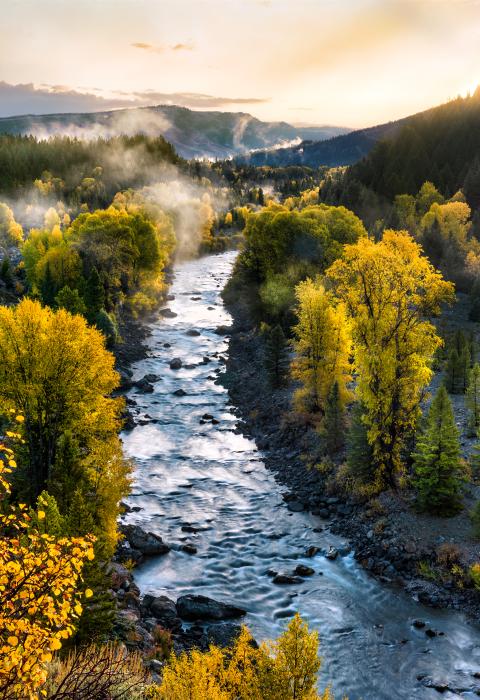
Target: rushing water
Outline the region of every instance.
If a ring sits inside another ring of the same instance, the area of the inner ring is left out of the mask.
[[[305,513],[290,513],[282,499],[282,489],[263,465],[262,455],[253,442],[235,432],[236,421],[226,390],[214,381],[222,367],[228,343],[214,332],[217,326],[231,322],[219,295],[230,273],[235,254],[225,253],[178,265],[171,291],[175,298],[168,305],[178,316],[153,324],[148,357],[134,366],[136,380],[151,372],[161,377],[152,394],[129,393],[137,402],[139,418],[145,423],[123,436],[126,453],[136,459],[136,477],[129,505],[142,508],[127,518],[161,535],[168,544],[195,543],[199,553],[192,556],[174,548],[168,555],[148,560],[136,570],[135,578],[142,591],[174,597],[186,593],[200,593],[221,600],[236,603],[249,610],[245,620],[257,639],[273,638],[283,629],[287,619],[297,610],[320,635],[324,660],[320,684],[331,683],[339,699],[344,692],[352,700],[427,699],[441,697],[436,690],[424,687],[416,678],[420,675],[452,683],[458,688],[475,686],[474,672],[480,671],[480,629],[467,623],[462,615],[449,611],[435,611],[415,603],[398,590],[378,583],[359,567],[351,553],[329,562],[321,553],[309,560],[303,554],[307,547],[314,544],[324,550],[330,545],[340,546],[342,541],[328,531],[316,532],[322,520]],[[316,573],[297,586],[274,585],[266,570],[291,572],[299,562],[313,567]],[[431,639],[411,625],[414,619],[421,619],[445,635]],[[168,363],[174,356],[194,367],[171,370]],[[441,698],[478,697],[473,692],[445,693]],[[204,413],[212,414],[220,423],[199,423]],[[183,532],[182,524],[198,528],[196,535]],[[181,388],[188,393],[182,398],[172,393]],[[186,334],[192,329],[201,332],[196,338]],[[212,362],[201,364],[206,355]]]

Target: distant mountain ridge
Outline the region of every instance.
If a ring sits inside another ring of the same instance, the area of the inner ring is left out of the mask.
[[[153,136],[161,135],[171,143],[183,158],[229,158],[258,149],[270,149],[307,138],[320,140],[348,132],[344,127],[296,127],[286,122],[264,122],[246,113],[238,112],[198,111],[172,105],[160,105],[153,107],[136,108],[90,113],[27,115],[0,118],[0,134],[32,134],[40,138],[62,134],[84,138],[107,137],[124,133],[129,135],[144,133]]]

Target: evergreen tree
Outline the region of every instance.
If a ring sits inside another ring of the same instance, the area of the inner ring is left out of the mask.
[[[364,485],[373,482],[374,465],[373,467],[373,449],[368,439],[368,428],[363,419],[365,410],[361,403],[356,403],[353,408],[351,425],[347,435],[347,464],[350,472],[354,478]]]
[[[265,365],[270,383],[274,387],[278,387],[282,385],[285,379],[286,367],[288,362],[287,343],[283,330],[280,325],[276,325],[268,331],[265,346]]]
[[[469,315],[469,320],[478,322],[480,319],[480,278],[477,278],[473,284],[470,293],[470,301],[471,305]]]
[[[446,375],[445,379],[447,388],[450,393],[465,393],[468,383],[468,375],[471,364],[471,351],[470,353],[471,341],[465,336],[464,332],[460,330],[455,333],[451,342],[451,348],[448,359],[445,373]]]
[[[41,283],[41,289],[40,287],[41,297],[44,305],[49,306],[53,308],[55,305],[56,288],[51,271],[50,264],[47,262],[43,279]]]
[[[466,403],[469,410],[469,427],[473,429],[475,434],[480,427],[480,364],[476,363],[469,372],[469,376],[466,397]]]
[[[473,532],[476,538],[480,538],[480,499],[475,505],[470,514],[470,517],[472,522]]]
[[[5,257],[2,262],[0,269],[0,277],[4,282],[6,284],[7,288],[11,288],[13,285],[13,278],[11,270],[10,261],[8,257]]]
[[[84,302],[79,293],[78,289],[72,289],[67,285],[62,288],[55,297],[55,300],[59,308],[63,308],[73,314],[85,315],[87,310]]]
[[[331,388],[327,398],[325,409],[324,426],[326,441],[326,446],[329,453],[336,453],[342,448],[345,442],[345,419],[343,403],[341,399],[338,381],[335,381]]]
[[[449,353],[445,371],[445,382],[447,390],[451,393],[457,393],[459,385],[460,367],[460,361],[457,350],[454,347]]]
[[[413,483],[417,493],[417,501],[420,508],[441,516],[449,516],[461,509],[460,496],[461,483],[462,479],[461,472],[459,436],[455,422],[451,402],[444,386],[441,386],[431,404],[428,414],[426,424],[417,441],[416,451],[413,455],[414,469]]]
[[[260,186],[258,189],[258,203],[260,206],[264,206],[265,202],[263,189]]]
[[[97,314],[104,308],[105,302],[105,291],[98,272],[97,268],[93,267],[87,281],[85,288],[85,301],[87,308],[87,313],[88,319],[92,322],[94,321]]]
[[[95,321],[95,326],[102,332],[106,339],[108,348],[111,348],[115,345],[119,338],[118,326],[114,317],[112,314],[108,314],[103,308],[96,314]]]

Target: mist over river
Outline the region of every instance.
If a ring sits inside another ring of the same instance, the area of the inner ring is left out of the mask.
[[[136,523],[162,536],[173,549],[169,554],[147,560],[135,570],[135,580],[143,593],[164,594],[174,599],[185,593],[196,593],[239,605],[249,611],[244,620],[258,640],[276,637],[296,610],[320,633],[323,664],[320,679],[321,687],[331,684],[338,700],[344,693],[352,700],[377,700],[479,697],[473,689],[480,686],[472,675],[480,670],[480,628],[471,624],[459,613],[426,608],[406,597],[401,590],[377,582],[358,565],[345,542],[329,532],[326,522],[307,513],[291,513],[282,498],[283,489],[265,468],[254,442],[235,431],[237,421],[226,390],[216,381],[228,349],[226,337],[216,334],[214,329],[231,321],[219,295],[229,276],[236,254],[230,252],[176,265],[171,294],[175,296],[168,306],[177,316],[152,323],[148,357],[134,365],[134,380],[152,373],[160,377],[152,394],[130,393],[139,410],[136,419],[144,423],[123,436],[125,452],[136,460],[135,480],[128,505],[142,509],[125,517],[127,522]],[[275,585],[267,570],[289,573],[300,563],[314,568],[316,573],[297,585]],[[416,677],[432,679],[436,683],[447,682],[459,691],[440,694]],[[431,638],[411,624],[419,619],[443,635]],[[331,544],[342,552],[334,562],[323,555]],[[194,556],[178,550],[178,546],[190,542],[199,550]],[[180,370],[171,370],[168,363],[176,356],[184,363]],[[312,558],[305,557],[305,550],[313,544],[322,550]],[[203,414],[211,414],[219,423],[201,422]],[[178,388],[187,392],[183,397],[173,395]],[[182,526],[192,526],[197,532],[184,532]],[[194,329],[201,335],[186,335]]]

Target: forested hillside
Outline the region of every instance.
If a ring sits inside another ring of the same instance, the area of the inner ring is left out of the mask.
[[[172,105],[92,113],[67,114],[28,115],[0,118],[0,134],[29,135],[45,138],[54,135],[76,136],[83,139],[108,138],[117,136],[143,134],[153,137],[164,136],[183,158],[223,158],[254,149],[269,148],[298,139],[309,138],[321,140],[349,131],[340,127],[296,127],[286,122],[264,122],[246,113],[209,111],[197,111]]]
[[[432,181],[445,195],[450,196],[462,187],[470,205],[480,206],[480,88],[473,96],[454,100],[436,108],[410,118],[397,133],[378,143],[368,156],[351,169],[351,177],[376,192],[390,199],[399,194],[414,194],[426,180]]]

